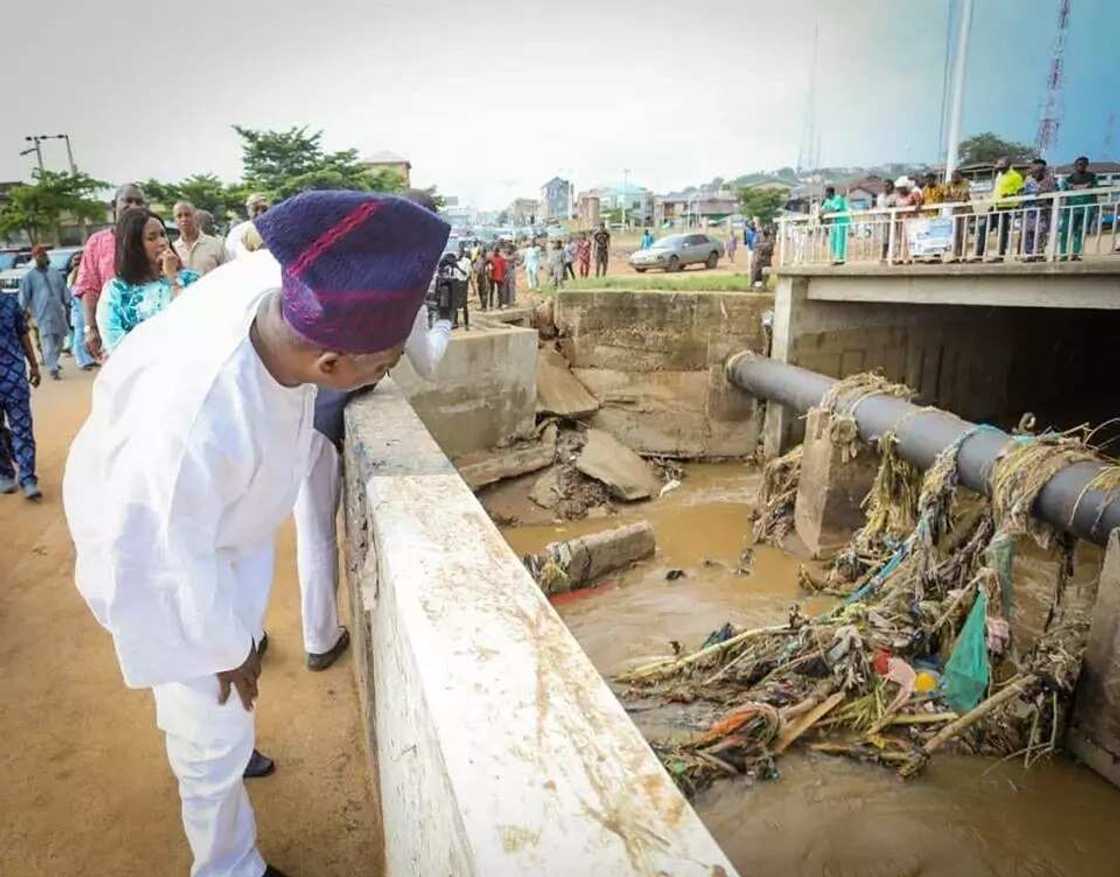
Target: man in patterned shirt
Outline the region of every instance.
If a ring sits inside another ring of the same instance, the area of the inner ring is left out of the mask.
[[[24,315],[16,295],[0,293],[0,422],[6,416],[9,427],[14,462],[9,456],[4,442],[0,442],[0,493],[13,493],[16,489],[16,466],[19,471],[19,485],[27,499],[39,499],[41,495],[35,473],[35,444],[33,436],[29,386],[39,386],[40,373]]]
[[[87,349],[92,357],[99,362],[103,359],[102,344],[96,321],[96,305],[102,289],[107,282],[115,277],[115,263],[116,243],[114,227],[109,227],[91,235],[84,247],[76,285],[72,294],[81,300],[84,319],[83,332]],[[117,189],[114,198],[114,225],[124,211],[131,207],[146,207],[146,199],[140,187],[134,183],[126,183]]]

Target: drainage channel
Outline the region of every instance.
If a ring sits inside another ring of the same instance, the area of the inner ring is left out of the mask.
[[[693,803],[697,811],[741,873],[797,875],[1070,875],[1114,874],[1113,834],[1120,808],[1120,792],[1068,758],[1058,757],[1024,770],[1021,763],[976,757],[942,757],[918,779],[905,784],[881,767],[795,750],[780,760],[781,779],[771,782],[728,781],[701,793]],[[809,615],[827,609],[833,598],[807,595],[797,585],[798,558],[779,549],[750,543],[750,514],[759,482],[759,471],[739,463],[687,464],[681,487],[657,500],[621,508],[617,514],[558,524],[525,498],[532,480],[506,482],[479,495],[489,512],[502,526],[506,540],[518,555],[540,551],[547,544],[645,519],[655,528],[658,548],[654,558],[605,579],[595,588],[554,597],[555,607],[599,671],[608,677],[627,665],[667,653],[673,640],[690,650],[727,621],[742,628],[782,623],[795,601]],[[1043,610],[1053,561],[1025,550],[1015,569],[1025,614]],[[1100,550],[1085,544],[1077,568],[1087,581],[1100,560]],[[658,736],[669,729],[638,712],[632,718],[647,736]]]

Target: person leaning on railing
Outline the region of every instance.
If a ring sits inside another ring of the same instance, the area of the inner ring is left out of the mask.
[[[962,258],[964,243],[969,222],[966,216],[970,211],[971,190],[968,182],[959,170],[955,169],[952,173],[949,182],[943,186],[944,203],[960,205],[952,208],[954,217],[953,240],[953,254],[950,261],[958,261]]]
[[[1066,196],[1063,200],[1059,222],[1059,247],[1060,259],[1080,260],[1085,232],[1091,225],[1096,213],[1095,207],[1089,206],[1097,204],[1097,196],[1092,194]],[[1089,159],[1085,156],[1080,156],[1074,162],[1074,171],[1063,179],[1059,188],[1064,192],[1092,189],[1097,188],[1097,178],[1095,173],[1088,170]],[[1072,242],[1069,238],[1072,230]]]
[[[1007,248],[1012,222],[1011,212],[1019,206],[1015,198],[1022,190],[1024,181],[1022,175],[1012,166],[1007,156],[999,158],[995,164],[996,176],[993,191],[994,210],[978,224],[977,257],[983,257],[986,249],[988,231],[991,225],[998,225],[998,253],[995,261],[1002,261]]]
[[[1057,191],[1057,184],[1044,159],[1038,157],[1032,161],[1031,168],[1025,181],[1023,189],[1024,196],[1035,196],[1033,200],[1024,202],[1024,254],[1023,261],[1039,261],[1043,260],[1050,227],[1050,214],[1053,204],[1052,199],[1046,196]]]
[[[923,202],[922,192],[908,176],[903,175],[893,182],[896,194],[896,208],[909,208],[905,213],[901,211],[898,215],[895,224],[896,251],[899,255],[897,261],[901,263],[909,263],[911,260],[907,226],[917,213]]]

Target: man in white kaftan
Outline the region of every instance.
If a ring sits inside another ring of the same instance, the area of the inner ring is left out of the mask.
[[[276,225],[262,229],[272,252],[255,253],[213,271],[161,313],[135,329],[101,372],[94,388],[91,414],[72,445],[64,480],[64,503],[77,554],[76,584],[98,620],[111,633],[126,685],[153,688],[157,725],[165,734],[169,761],[179,781],[184,826],[194,857],[193,877],[257,877],[281,873],[266,865],[256,846],[255,820],[241,777],[255,745],[252,702],[256,695],[256,646],[271,588],[275,531],[292,510],[311,453],[315,383],[345,390],[376,381],[396,360],[448,231],[442,220],[400,199],[356,193],[315,192],[276,206]]]

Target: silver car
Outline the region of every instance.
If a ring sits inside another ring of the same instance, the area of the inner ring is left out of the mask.
[[[659,268],[669,271],[678,271],[691,264],[703,264],[708,268],[715,268],[724,252],[724,245],[720,240],[706,234],[695,233],[673,235],[656,240],[649,249],[639,250],[631,254],[629,261],[633,268],[640,273],[652,268]]]

